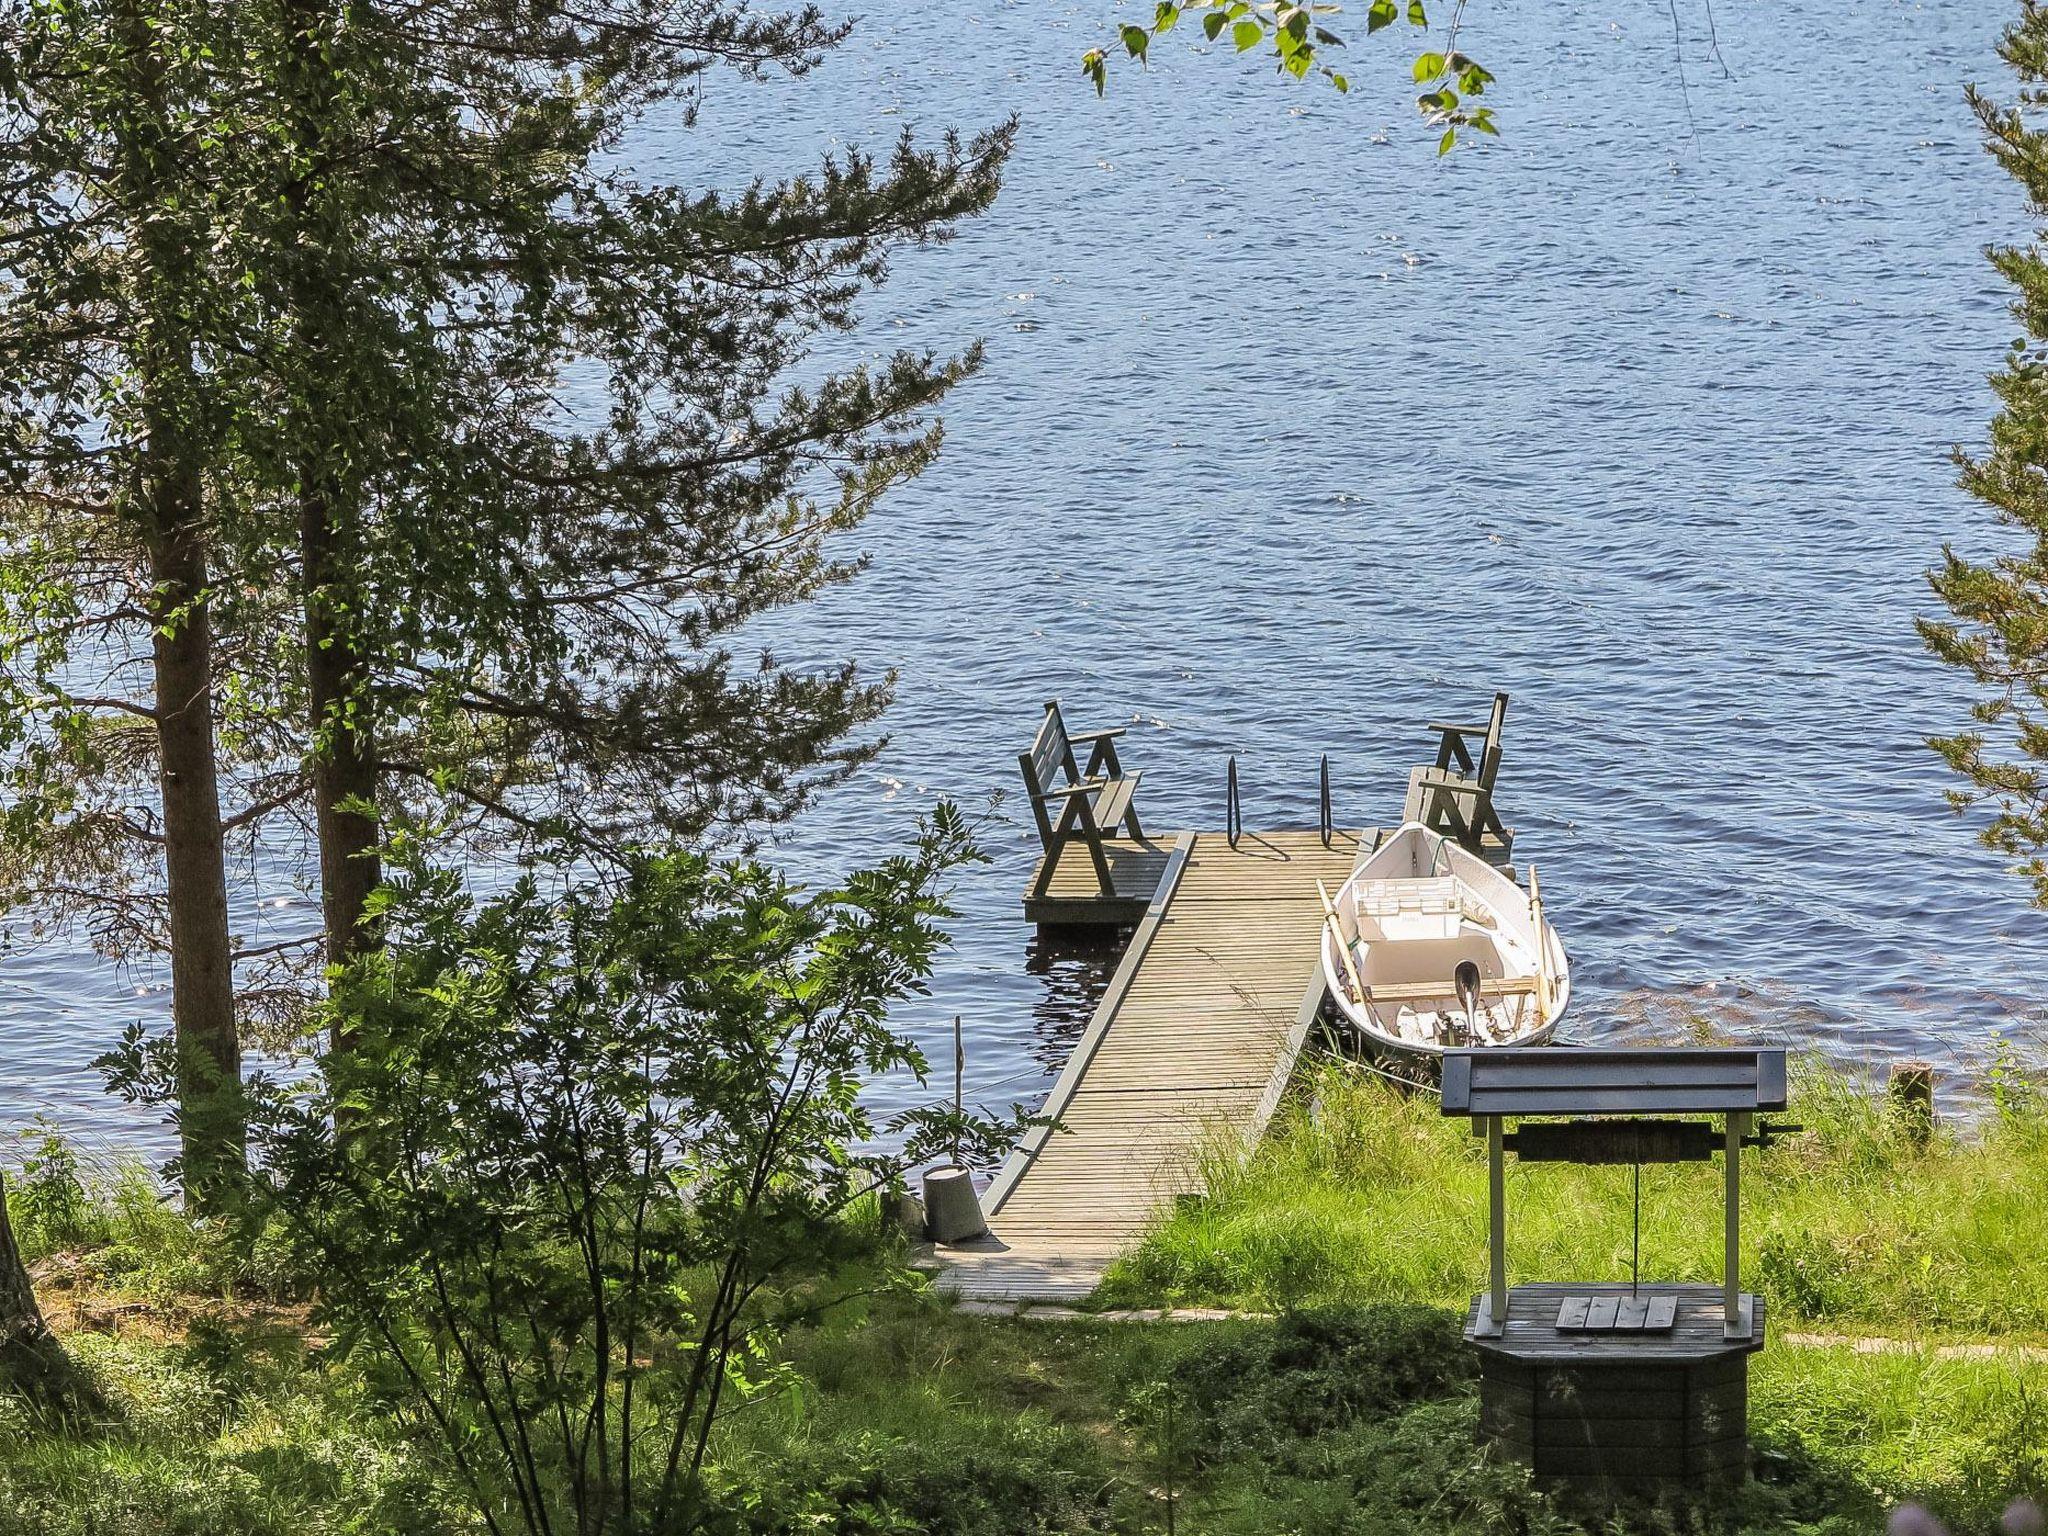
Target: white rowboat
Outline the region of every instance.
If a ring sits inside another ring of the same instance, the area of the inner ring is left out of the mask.
[[[1551,1036],[1569,1004],[1569,962],[1555,930],[1543,918],[1540,900],[1454,841],[1417,823],[1408,823],[1375,850],[1333,896],[1321,938],[1325,982],[1341,1011],[1369,1043],[1394,1056],[1430,1058],[1452,1047],[1542,1044]]]

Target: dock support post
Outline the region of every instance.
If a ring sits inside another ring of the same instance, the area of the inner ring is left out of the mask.
[[[1723,1304],[1724,1314],[1724,1336],[1728,1338],[1748,1337],[1749,1325],[1743,1314],[1740,1289],[1740,1150],[1752,1116],[1747,1113],[1730,1111],[1726,1116],[1724,1158],[1724,1190],[1725,1212]]]
[[[1887,1089],[1888,1108],[1893,1123],[1916,1150],[1924,1150],[1931,1141],[1934,1127],[1934,1067],[1925,1061],[1897,1062],[1891,1067]]]
[[[1489,1247],[1490,1265],[1489,1322],[1492,1333],[1504,1334],[1508,1307],[1505,1259],[1504,1118],[1496,1115],[1488,1117],[1486,1130],[1488,1149],[1489,1197]]]
[[[1332,845],[1334,834],[1330,772],[1328,754],[1323,754],[1320,761],[1319,778],[1319,834],[1322,845],[1327,848]]]

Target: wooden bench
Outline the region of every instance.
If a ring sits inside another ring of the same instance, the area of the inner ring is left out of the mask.
[[[1509,694],[1496,692],[1488,721],[1484,725],[1432,722],[1429,728],[1439,735],[1434,762],[1412,770],[1402,817],[1453,837],[1468,850],[1499,864],[1511,858],[1514,832],[1502,823],[1492,800],[1502,754],[1502,738]],[[1477,753],[1468,737],[1477,739]]]
[[[1030,749],[1019,754],[1019,764],[1046,855],[1031,897],[1046,898],[1064,845],[1078,839],[1087,845],[1103,897],[1117,896],[1103,839],[1125,833],[1134,840],[1143,836],[1132,798],[1141,774],[1123,772],[1115,743],[1124,733],[1122,728],[1071,734],[1065,726],[1057,699],[1046,702],[1044,719]],[[1077,745],[1088,748],[1085,766],[1076,755]]]

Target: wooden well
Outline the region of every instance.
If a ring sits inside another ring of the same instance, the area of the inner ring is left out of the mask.
[[[1464,1331],[1481,1364],[1482,1432],[1497,1448],[1545,1477],[1601,1486],[1710,1485],[1742,1481],[1748,1473],[1747,1360],[1765,1344],[1764,1302],[1740,1289],[1740,1150],[1797,1127],[1772,1126],[1757,1113],[1786,1106],[1785,1053],[1780,1049],[1537,1048],[1447,1052],[1443,1083],[1443,1113],[1468,1117],[1487,1142],[1489,1169],[1489,1290],[1473,1300]],[[1642,1165],[1724,1158],[1724,1260],[1721,1284],[1557,1283],[1506,1285],[1505,1157],[1511,1150],[1523,1161]],[[1658,1118],[1673,1115],[1714,1115],[1720,1122]],[[1541,1117],[1575,1117],[1546,1125]]]
[[[1499,1335],[1476,1331],[1485,1298],[1475,1298],[1464,1336],[1479,1354],[1483,1431],[1502,1452],[1530,1466],[1538,1477],[1629,1486],[1675,1483],[1709,1485],[1739,1482],[1748,1474],[1747,1363],[1764,1342],[1763,1305],[1752,1300],[1749,1335],[1733,1341],[1724,1334],[1721,1290],[1712,1285],[1644,1285],[1632,1296],[1629,1284],[1532,1284],[1510,1291],[1505,1332]],[[1629,1302],[1667,1302],[1675,1315],[1668,1329],[1600,1332],[1558,1327],[1560,1315],[1579,1311],[1574,1302]]]

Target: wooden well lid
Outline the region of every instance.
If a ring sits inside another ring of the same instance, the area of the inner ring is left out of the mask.
[[[1659,1047],[1598,1048],[1564,1046],[1456,1050],[1445,1052],[1442,1079],[1442,1113],[1466,1117],[1606,1114],[1719,1113],[1782,1110],[1787,1106],[1786,1051],[1782,1048]]]

